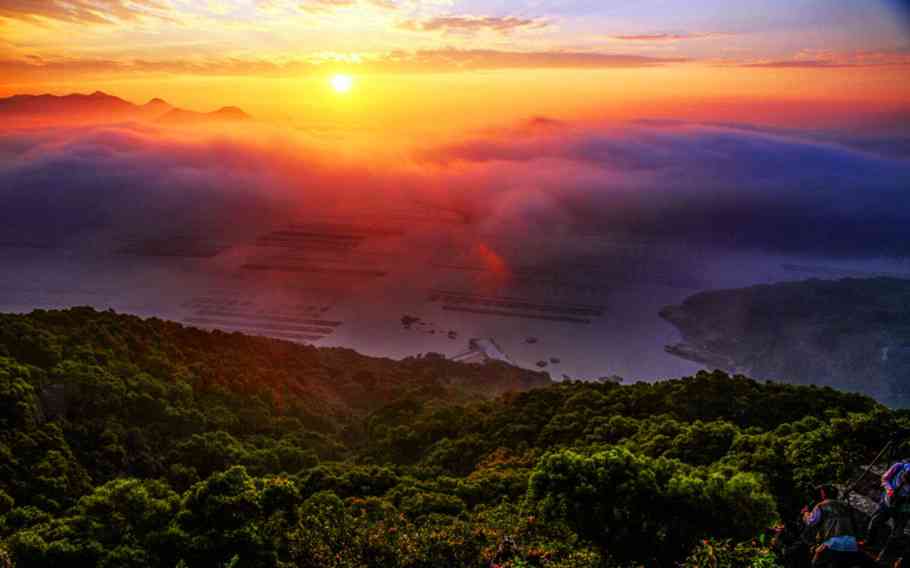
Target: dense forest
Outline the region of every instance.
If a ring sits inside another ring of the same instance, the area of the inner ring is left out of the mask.
[[[660,314],[679,328],[685,342],[667,347],[670,353],[732,372],[738,371],[756,378],[772,379],[797,384],[820,384],[867,394],[892,406],[910,407],[910,279],[880,277],[876,278],[846,278],[838,280],[811,280],[702,292],[689,297],[681,305],[666,307]]]
[[[550,382],[547,376],[502,364],[460,365],[433,354],[397,361],[365,357],[348,350],[315,348],[269,339],[186,328],[174,323],[81,308],[0,316],[0,567],[100,566],[105,567],[456,567],[777,566],[767,541],[768,527],[794,519],[820,483],[848,481],[898,431],[910,426],[907,412],[889,410],[869,398],[825,388],[765,383],[717,372],[655,383]]]

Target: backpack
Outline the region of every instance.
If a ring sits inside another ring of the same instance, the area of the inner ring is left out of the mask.
[[[910,463],[906,462],[898,462],[891,466],[882,476],[882,484],[890,484],[894,491],[894,500],[906,501],[907,494],[910,490],[910,484],[907,483],[908,479],[908,473],[910,473]]]

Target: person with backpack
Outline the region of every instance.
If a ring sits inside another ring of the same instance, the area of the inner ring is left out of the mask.
[[[812,568],[831,568],[878,567],[877,563],[869,556],[861,550],[857,540],[852,511],[847,503],[839,500],[837,489],[831,485],[819,488],[821,501],[811,510],[804,510],[803,519],[807,532],[814,533],[816,545],[811,563]]]
[[[910,459],[905,459],[892,465],[883,475],[881,484],[883,490],[879,504],[869,523],[868,532],[870,544],[879,545],[884,541],[884,547],[879,558],[887,558],[889,548],[893,545],[892,541],[902,536],[905,528],[910,518]],[[883,538],[884,529],[888,520],[892,520],[892,527],[887,539]]]

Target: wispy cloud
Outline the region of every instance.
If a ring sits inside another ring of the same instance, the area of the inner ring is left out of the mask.
[[[303,12],[313,14],[325,13],[337,10],[367,5],[387,9],[395,9],[398,5],[392,0],[256,0],[255,4],[258,10],[268,13],[293,12]]]
[[[662,42],[675,42],[689,40],[698,40],[729,36],[734,34],[723,32],[684,33],[683,33],[654,32],[656,33],[630,34],[626,34],[611,36],[611,39],[619,41],[641,42],[645,43]]]
[[[175,17],[169,4],[161,0],[0,0],[0,17],[4,18],[35,22],[50,20],[81,24],[110,24],[127,21],[135,21],[148,18],[171,20]]]
[[[435,50],[424,50],[404,55],[400,58],[386,57],[380,64],[389,69],[438,70],[467,70],[521,68],[623,68],[659,66],[686,61],[681,58],[663,58],[633,55],[592,52],[550,51],[538,51],[526,52],[491,50],[465,50],[448,48]]]
[[[771,59],[737,62],[740,66],[750,68],[805,68],[803,69],[888,66],[903,66],[910,65],[910,46],[902,46],[890,49],[870,50],[863,50],[847,52],[839,52],[823,50],[805,50],[801,51],[789,59]]]
[[[740,66],[748,68],[776,68],[780,69],[795,68],[811,69],[824,68],[836,68],[857,66],[855,64],[824,60],[767,60],[763,61],[742,63]]]
[[[525,18],[509,16],[497,16],[448,15],[419,20],[412,19],[401,22],[398,27],[405,30],[419,32],[440,32],[446,34],[473,34],[479,32],[492,32],[502,34],[508,34],[517,31],[539,29],[547,27],[551,24],[547,20],[534,18]]]
[[[363,54],[355,60],[348,58],[335,61],[321,57],[283,58],[190,57],[163,60],[141,59],[104,59],[61,57],[36,57],[0,59],[0,76],[14,77],[23,82],[59,76],[82,79],[107,76],[164,74],[209,76],[216,75],[249,76],[291,76],[342,68],[357,71],[382,73],[389,72],[413,73],[432,72],[451,72],[498,69],[565,68],[593,69],[598,68],[636,68],[661,66],[685,62],[685,58],[667,58],[593,52],[549,51],[536,51],[526,52],[476,49],[470,50],[444,48],[440,49]]]

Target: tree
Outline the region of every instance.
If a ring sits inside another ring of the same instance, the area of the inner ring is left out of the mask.
[[[177,517],[177,524],[186,536],[184,543],[184,557],[190,565],[218,566],[230,562],[234,556],[238,556],[242,566],[256,567],[273,566],[276,562],[276,552],[270,545],[265,534],[257,525],[263,521],[260,493],[253,478],[248,475],[244,467],[235,466],[221,473],[216,473],[206,480],[195,485],[184,496],[182,507]]]
[[[681,558],[697,540],[712,532],[746,539],[769,524],[775,516],[773,499],[764,491],[756,478],[748,474],[738,474],[728,478],[663,458],[654,459],[638,456],[624,449],[615,448],[587,456],[570,450],[553,453],[542,458],[531,474],[527,499],[544,522],[565,524],[585,540],[595,543],[604,553],[622,561],[646,561],[656,558],[664,562]]]
[[[324,491],[310,496],[300,507],[298,514],[299,522],[295,530],[289,536],[289,547],[291,559],[295,565],[304,568],[353,568],[361,565],[353,520],[340,498],[332,492]]]
[[[32,379],[31,373],[27,367],[5,357],[0,357],[0,433],[13,430],[30,430],[36,428],[42,416],[36,392],[31,383]]]

